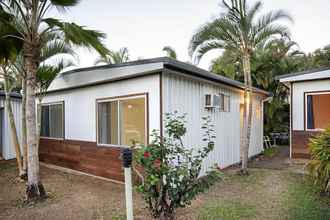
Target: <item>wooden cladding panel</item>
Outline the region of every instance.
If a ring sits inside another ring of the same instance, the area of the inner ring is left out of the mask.
[[[319,134],[319,132],[311,131],[292,131],[292,157],[295,158],[310,158],[310,152],[308,147],[309,139],[313,137],[318,134]]]
[[[95,142],[91,142],[71,140],[57,140],[41,138],[40,142],[39,153],[41,161],[52,164],[76,170],[90,174],[107,178],[119,181],[123,181],[124,179],[122,164],[120,157],[121,148],[113,147],[98,147]]]

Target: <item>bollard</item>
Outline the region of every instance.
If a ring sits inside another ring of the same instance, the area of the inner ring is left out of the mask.
[[[127,220],[133,220],[133,207],[132,188],[132,173],[131,169],[132,159],[132,150],[128,148],[126,148],[122,150],[122,155],[124,171],[125,179],[125,190],[126,206]]]

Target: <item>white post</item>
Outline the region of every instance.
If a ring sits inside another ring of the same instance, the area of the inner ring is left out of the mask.
[[[125,190],[126,206],[127,216],[127,220],[133,220],[133,207],[132,188],[132,173],[131,169],[132,163],[132,150],[128,148],[124,148],[122,151],[122,155],[124,171],[125,179]]]
[[[133,206],[132,189],[132,174],[131,167],[126,168],[125,166],[124,170],[125,178],[125,190],[126,202],[127,220],[133,220]]]

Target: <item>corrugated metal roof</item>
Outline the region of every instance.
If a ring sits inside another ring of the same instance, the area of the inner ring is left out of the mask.
[[[118,64],[113,64],[83,68],[73,70],[63,73],[56,78],[51,85],[48,92],[52,92],[72,89],[100,84],[123,79],[131,78],[139,76],[146,75],[162,71],[164,69],[173,69],[195,76],[205,79],[241,89],[245,88],[244,84],[240,82],[210,72],[193,65],[179,61],[166,57],[161,57],[157,58],[140,60]],[[269,92],[254,87],[255,92],[269,95]]]
[[[10,96],[13,98],[16,98],[21,99],[22,97],[22,95],[21,94],[16,92],[12,92],[11,94],[10,92]],[[5,92],[2,90],[0,90],[0,97],[5,97]]]
[[[322,67],[320,68],[312,69],[298,72],[282,75],[276,77],[277,80],[283,80],[288,78],[292,78],[292,81],[302,81],[301,79],[297,79],[293,77],[303,76],[305,75],[312,74],[322,72],[329,71],[330,69],[330,67]],[[328,77],[324,76],[326,77],[318,76],[320,77],[316,77],[316,79],[319,78],[319,79],[326,78]]]

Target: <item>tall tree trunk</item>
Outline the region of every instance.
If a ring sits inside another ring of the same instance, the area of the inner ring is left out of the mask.
[[[19,176],[22,177],[24,176],[24,173],[22,165],[22,159],[21,150],[18,137],[17,130],[16,126],[15,121],[14,115],[12,109],[10,93],[9,85],[7,77],[6,76],[4,81],[5,93],[5,100],[6,110],[8,115],[10,126],[11,132],[11,136],[12,140],[15,150],[16,158],[19,172]]]
[[[36,78],[38,59],[38,45],[33,45],[37,43],[36,39],[29,43],[25,43],[24,48],[25,62],[27,74],[27,84],[26,88],[27,92],[27,103],[26,107],[27,112],[26,116],[27,120],[27,133],[28,155],[28,175],[27,196],[27,200],[37,200],[46,197],[46,193],[44,188],[41,182],[39,174],[39,159],[37,143],[37,137],[36,110],[36,93],[35,95],[36,87]]]
[[[21,127],[22,125],[21,132],[21,143],[23,150],[23,169],[27,174],[27,159],[28,155],[27,146],[27,136],[26,117],[26,77],[24,76],[22,80],[22,98],[21,117]]]
[[[244,101],[243,122],[243,132],[242,151],[243,155],[242,156],[242,162],[241,173],[244,174],[248,174],[248,161],[251,132],[252,122],[252,107],[253,109],[252,91],[253,93],[252,84],[251,72],[250,55],[247,53],[243,55],[243,64],[244,78],[246,89],[245,87],[244,96]]]
[[[39,100],[38,104],[37,105],[37,141],[38,139],[37,145],[38,150],[39,148],[40,139],[41,133],[41,108],[42,98],[42,94],[39,94],[38,100]]]

